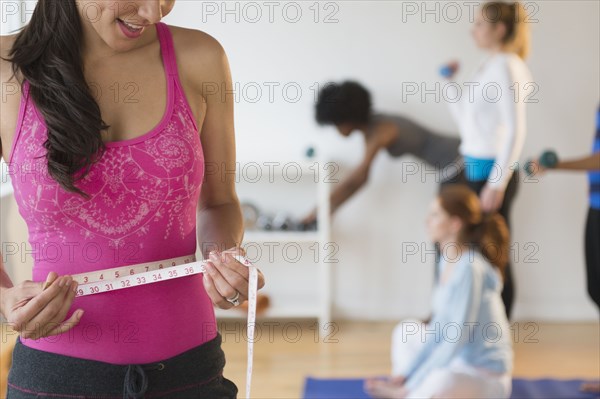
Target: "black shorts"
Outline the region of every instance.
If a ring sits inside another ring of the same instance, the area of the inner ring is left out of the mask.
[[[222,376],[226,358],[221,348],[221,336],[219,333],[216,338],[183,353],[160,362],[144,364],[120,365],[56,354],[27,347],[17,338],[13,353],[11,369],[9,369],[7,399],[57,398],[111,398],[115,399],[130,398],[183,398],[229,399],[237,397],[238,390],[235,384]]]

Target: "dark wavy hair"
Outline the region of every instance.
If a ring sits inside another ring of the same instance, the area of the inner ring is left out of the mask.
[[[352,123],[364,124],[370,120],[372,110],[371,95],[367,89],[357,82],[353,81],[346,81],[339,84],[332,82],[327,83],[320,91],[316,105],[316,120],[321,125]]]
[[[439,197],[442,208],[450,215],[457,217],[462,221],[463,226],[459,234],[458,240],[462,243],[478,249],[490,263],[497,267],[504,277],[504,271],[509,258],[509,232],[504,218],[497,212],[489,214],[482,212],[478,196],[466,186],[461,184],[454,184],[443,187],[440,191]]]
[[[89,172],[91,167],[102,155],[106,148],[101,136],[100,132],[111,127],[102,121],[100,109],[84,77],[81,51],[83,30],[75,0],[39,0],[29,22],[17,35],[8,57],[3,59],[12,63],[12,78],[16,76],[18,70],[22,75],[24,81],[19,82],[22,90],[26,79],[30,85],[30,96],[41,114],[48,129],[48,138],[44,143],[49,175],[67,191],[77,193],[87,198],[90,196],[75,186],[75,182],[84,178]]]

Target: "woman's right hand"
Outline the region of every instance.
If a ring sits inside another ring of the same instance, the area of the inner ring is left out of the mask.
[[[22,337],[28,339],[36,339],[48,336],[56,335],[66,332],[78,324],[83,313],[81,309],[73,313],[69,319],[65,321],[66,316],[76,295],[78,284],[69,275],[59,276],[54,272],[50,272],[45,282],[35,282],[28,280],[10,288],[2,288],[1,308],[2,313],[14,330],[19,332]],[[51,284],[45,289],[43,288],[46,283]]]

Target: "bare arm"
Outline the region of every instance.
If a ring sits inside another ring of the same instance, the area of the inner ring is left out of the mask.
[[[59,276],[54,272],[49,273],[45,282],[34,282],[30,280],[23,281],[14,286],[4,267],[3,254],[0,252],[0,312],[15,331],[19,331],[22,338],[33,339],[64,333],[78,324],[83,314],[83,309],[76,310],[66,321],[65,318],[72,304],[76,294],[77,283],[71,284],[72,279],[67,276]],[[17,115],[14,106],[11,110],[11,101],[7,101],[8,95],[13,94],[6,91],[7,83],[12,79],[10,63],[0,60],[0,107],[2,114],[0,118],[0,156],[6,160],[1,141],[5,129],[14,129],[14,127],[7,123],[8,115]],[[0,36],[0,49],[4,58],[9,47],[6,41],[7,36]]]
[[[340,206],[344,203],[367,182],[370,168],[370,164],[366,156],[362,163],[342,182],[336,186],[331,195],[330,202],[330,210],[331,214],[335,213]]]
[[[370,168],[370,164],[366,164],[367,160],[366,158],[352,173],[347,179],[339,184],[332,192],[330,200],[330,211],[333,215],[338,209],[338,208],[357,192],[367,181]]]
[[[206,265],[206,272],[203,276],[203,286],[214,304],[223,309],[228,309],[246,300],[249,290],[249,269],[233,258],[234,253],[244,255],[242,244],[244,229],[243,216],[235,188],[235,170],[236,164],[234,122],[234,103],[232,79],[228,59],[222,46],[213,38],[209,36],[198,43],[197,58],[193,64],[198,66],[197,71],[201,71],[194,76],[196,88],[202,88],[204,82],[215,82],[220,89],[217,95],[201,95],[206,105],[205,117],[201,127],[201,139],[204,150],[204,164],[211,167],[211,172],[205,174],[197,211],[197,237],[204,259],[210,260]],[[258,270],[258,290],[264,286],[264,275]],[[239,298],[239,303],[230,302],[228,298]],[[217,251],[211,255],[211,251]]]
[[[3,294],[2,290],[8,288],[12,288],[13,284],[10,278],[6,272],[4,268],[3,260],[3,256],[0,251],[0,303],[4,303],[2,299]],[[2,145],[0,139],[0,158],[2,158]],[[0,305],[0,314],[4,315],[2,308],[3,308],[3,305]]]
[[[197,220],[198,231],[197,236],[204,258],[208,258],[209,251],[216,249],[222,251],[241,244],[243,237],[243,217],[235,188],[235,179],[229,171],[234,171],[236,166],[234,127],[234,98],[230,95],[224,95],[220,93],[203,97],[207,107],[205,118],[201,128],[201,138],[205,156],[205,165],[216,166],[209,169],[217,172],[206,173],[198,205]],[[205,40],[207,44],[209,55],[204,54],[203,59],[198,64],[204,67],[203,75],[198,77],[198,86],[202,89],[202,82],[216,82],[221,90],[228,90],[224,93],[233,93],[232,80],[228,60],[224,50],[215,39]]]
[[[555,167],[550,169],[545,168],[540,164],[538,160],[531,160],[531,166],[532,170],[536,173],[545,173],[550,170],[584,171],[596,171],[600,170],[600,152],[596,152],[588,156],[580,158],[569,160],[563,161],[559,160]]]
[[[3,261],[3,256],[0,251],[0,290],[3,288],[10,288],[14,286],[8,275],[5,271]],[[8,63],[0,59],[1,78],[0,82],[0,86],[4,86],[5,78],[5,72]],[[5,45],[5,41],[0,41],[1,52],[2,56],[5,56],[5,51],[4,53]],[[1,137],[0,133],[0,159],[4,158]],[[0,102],[3,101],[4,96],[3,87],[0,90],[0,94],[3,98],[0,98]]]
[[[382,124],[374,134],[373,139],[367,141],[366,150],[364,158],[360,165],[351,173],[349,177],[337,186],[332,192],[331,197],[330,211],[332,214],[347,200],[363,186],[367,182],[370,169],[373,161],[379,150],[388,146],[397,136],[397,131],[394,125]]]
[[[600,151],[591,155],[581,158],[563,161],[558,162],[554,169],[567,170],[600,170]]]
[[[10,278],[6,272],[4,268],[3,260],[3,256],[1,252],[0,253],[0,289],[5,288],[12,288],[13,284]]]
[[[373,137],[367,141],[365,157],[361,163],[344,181],[340,183],[334,188],[330,197],[330,214],[332,214],[355,193],[367,182],[370,169],[373,160],[380,149],[389,146],[392,141],[396,139],[398,132],[396,126],[390,123],[381,123],[374,132]],[[310,224],[316,222],[317,218],[317,209],[313,208],[309,214],[301,220],[301,224]]]
[[[4,268],[3,260],[3,256],[0,251],[0,313],[5,319],[6,317],[4,310],[4,298],[5,290],[13,287],[13,284],[10,278],[6,272]]]

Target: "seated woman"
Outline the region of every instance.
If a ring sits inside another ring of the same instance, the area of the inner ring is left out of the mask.
[[[448,167],[441,175],[443,179],[450,179],[459,168],[453,164],[460,159],[458,150],[460,142],[458,135],[454,137],[435,133],[424,126],[402,116],[376,112],[372,108],[370,92],[358,82],[346,81],[340,84],[330,82],[320,90],[316,106],[316,120],[321,125],[334,125],[340,134],[347,137],[356,129],[364,136],[366,150],[363,160],[350,176],[338,185],[331,195],[330,211],[332,215],[338,208],[367,182],[370,168],[375,156],[384,148],[393,158],[408,154],[419,158],[431,166],[441,169]],[[316,220],[316,208],[301,221],[306,225],[314,224]]]
[[[503,281],[502,273],[508,257],[508,232],[504,219],[498,214],[488,215],[482,213],[480,203],[476,194],[463,185],[444,186],[432,205],[427,221],[428,235],[441,247],[440,280],[433,290],[433,317],[427,324],[412,320],[403,321],[394,330],[392,341],[392,377],[388,379],[370,378],[365,383],[365,391],[375,398],[509,398],[511,391],[511,377],[513,357],[510,329],[501,297]]]

